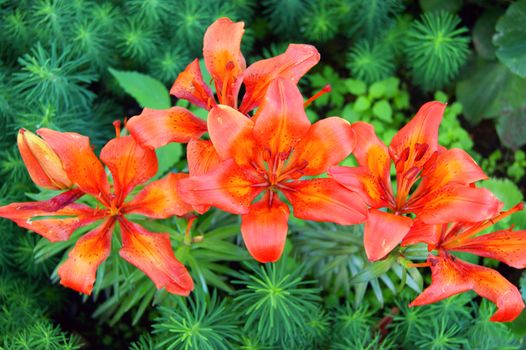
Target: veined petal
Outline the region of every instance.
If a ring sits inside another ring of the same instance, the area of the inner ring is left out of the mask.
[[[409,231],[413,222],[410,218],[385,212],[375,209],[370,209],[364,227],[364,245],[367,256],[370,261],[376,261],[382,259],[388,254],[399,244]]]
[[[273,262],[277,261],[281,256],[285,245],[288,227],[288,220],[290,212],[288,206],[280,200],[277,194],[273,196],[271,205],[269,205],[269,192],[258,202],[250,206],[250,210],[248,214],[242,215],[241,233],[246,246],[253,258],[262,263]]]
[[[49,189],[56,190],[70,188],[73,184],[67,176],[62,163],[59,157],[47,143],[36,135],[24,129],[20,129],[17,140],[19,150],[25,165],[31,178],[36,185]]]
[[[461,260],[450,257],[438,257],[430,255],[428,260],[431,264],[432,276],[432,284],[421,293],[409,306],[416,306],[434,303],[449,297],[469,290],[473,290],[482,297],[488,299],[497,305],[497,310],[490,320],[500,322],[508,322],[514,320],[521,312],[524,308],[524,303],[520,293],[517,288],[496,271],[488,268],[468,263]]]
[[[180,180],[188,177],[188,174],[180,173],[171,173],[161,179],[153,182],[144,187],[130,202],[126,203],[122,209],[123,212],[129,214],[137,214],[144,215],[151,218],[167,218],[171,216],[182,216],[193,211],[192,206],[184,201],[178,190]]]
[[[188,65],[183,72],[179,74],[172,87],[169,93],[178,98],[186,100],[197,106],[208,110],[216,104],[213,94],[209,86],[204,82],[199,64],[199,59],[196,59]]]
[[[389,152],[393,160],[397,166],[398,173],[404,173],[408,170],[414,167],[421,169],[426,162],[438,148],[438,131],[446,104],[435,101],[426,103],[422,106],[412,120],[405,125],[393,138],[389,148]]]
[[[119,219],[123,245],[119,253],[121,257],[141,270],[152,280],[158,289],[164,288],[171,293],[186,296],[193,290],[194,286],[192,279],[184,265],[177,260],[174,254],[170,241],[170,237],[168,233],[153,233],[148,231],[141,226],[124,219]]]
[[[347,157],[351,152],[355,144],[355,140],[354,133],[349,123],[344,119],[337,117],[331,117],[319,121],[312,125],[306,134],[296,146],[290,161],[291,167],[304,161],[308,164],[302,169],[303,175],[309,176],[321,174],[327,171],[331,166],[335,165]]]
[[[441,229],[442,225],[429,225],[424,223],[420,221],[415,221],[407,234],[403,239],[401,245],[406,246],[418,243],[424,243],[428,244],[430,250],[434,249],[438,244],[441,237]]]
[[[60,278],[60,283],[64,286],[85,294],[90,295],[96,278],[96,272],[100,264],[109,256],[111,248],[111,240],[115,219],[109,218],[98,227],[81,237],[76,243],[73,249],[69,252],[67,260],[59,267],[58,274]]]
[[[246,68],[246,62],[240,50],[241,41],[244,31],[244,22],[233,22],[227,18],[218,18],[206,31],[204,37],[203,54],[206,66],[216,85],[216,90],[221,104],[237,108],[237,97],[242,80],[241,75]]]
[[[178,106],[164,110],[157,110],[145,108],[140,115],[132,117],[127,123],[126,127],[138,143],[145,147],[154,148],[158,148],[172,142],[186,143],[193,139],[197,139],[208,130],[205,122],[186,109]]]
[[[79,187],[84,192],[90,194],[107,204],[110,188],[104,168],[94,153],[90,144],[88,137],[76,133],[68,132],[60,132],[49,129],[41,128],[37,132],[51,147],[58,155],[61,160],[69,179]]]
[[[134,140],[132,136],[125,136],[112,139],[101,149],[100,157],[103,162],[111,171],[114,183],[114,191],[117,198],[117,205],[120,206],[123,202],[128,194],[138,185],[146,182],[156,174],[158,166],[156,154],[152,149],[143,148]]]
[[[385,190],[380,184],[375,176],[372,175],[367,167],[333,166],[329,168],[328,173],[335,181],[352,191],[357,193],[363,201],[373,208],[378,208],[387,206]]]
[[[208,121],[208,127],[211,140],[217,152],[221,159],[225,160],[233,158],[238,165],[242,166],[249,165],[254,157],[254,153],[257,148],[252,132],[254,125],[253,121],[236,110],[228,106],[218,105],[209,112]]]
[[[303,105],[303,98],[295,83],[289,80],[281,79],[275,79],[269,86],[263,103],[258,111],[253,131],[255,138],[262,149],[268,149],[273,156],[282,153],[288,153],[307,132],[311,124],[305,113]]]
[[[104,217],[104,213],[93,209],[83,204],[70,204],[58,210],[53,211],[49,211],[49,205],[44,202],[23,202],[21,203],[13,203],[6,206],[0,207],[0,217],[8,219],[14,222],[19,226],[35,232],[52,242],[63,241],[67,240],[76,229],[83,226],[100,219]]]
[[[236,214],[245,214],[249,212],[250,203],[261,191],[263,187],[253,187],[258,181],[240,167],[236,165],[234,161],[231,159],[221,163],[207,174],[200,176],[194,176],[180,180],[179,191],[183,198],[192,205],[209,205],[214,206],[222,210]]]
[[[318,178],[318,179],[295,181],[286,184],[288,190],[282,189],[283,193],[291,203],[294,209],[294,216],[301,219],[326,222],[332,222],[343,225],[350,225],[360,223],[365,221],[367,217],[367,210],[365,204],[358,195],[348,190],[333,180],[328,178]]]
[[[211,141],[205,140],[191,140],[187,146],[187,153],[188,167],[190,176],[194,176],[203,175],[210,171],[218,165],[221,161],[221,160],[214,147]]]
[[[320,57],[319,53],[315,47],[310,45],[294,44],[290,44],[285,53],[272,58],[258,61],[249,66],[243,74],[243,80],[246,90],[240,109],[241,113],[246,113],[255,108],[262,102],[268,87],[273,80],[279,77],[290,80],[295,83],[315,65],[319,62]]]
[[[520,269],[526,268],[526,230],[513,231],[509,230],[502,230],[496,232],[485,234],[467,239],[459,242],[452,241],[452,243],[445,244],[443,248],[450,250],[466,252],[481,256],[499,260],[513,267]]]
[[[488,190],[484,188],[479,188],[451,183],[422,197],[411,206],[418,219],[427,224],[439,224],[453,222],[477,222],[485,220],[497,215],[502,207],[502,203]]]
[[[428,161],[425,165],[422,174],[422,182],[412,196],[417,197],[444,186],[451,182],[465,185],[469,185],[477,181],[487,179],[487,177],[475,161],[464,151],[460,149],[451,149],[439,153],[437,157],[433,160]]]

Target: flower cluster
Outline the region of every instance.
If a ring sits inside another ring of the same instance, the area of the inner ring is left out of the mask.
[[[175,258],[168,233],[151,233],[132,219],[131,214],[160,219],[176,216],[190,218],[213,207],[241,216],[241,234],[249,252],[258,262],[275,262],[281,257],[286,241],[289,217],[348,225],[364,223],[364,247],[370,261],[382,260],[396,248],[419,243],[427,244],[430,253],[427,262],[419,265],[432,268],[432,283],[411,305],[432,303],[471,289],[498,305],[493,321],[510,321],[517,317],[525,306],[518,290],[495,270],[465,262],[455,256],[453,252],[465,252],[496,259],[516,268],[526,268],[526,232],[509,230],[480,234],[493,223],[523,208],[522,203],[503,213],[502,204],[489,190],[476,187],[475,183],[487,177],[468,154],[459,149],[445,149],[438,144],[438,129],[446,106],[438,101],[425,104],[411,121],[394,136],[389,148],[379,140],[372,126],[361,121],[352,125],[340,117],[330,117],[311,124],[304,109],[313,99],[305,101],[297,86],[299,79],[320,60],[317,50],[309,45],[291,44],[284,54],[254,63],[247,68],[240,47],[245,25],[221,18],[209,27],[204,38],[204,61],[214,83],[212,88],[204,82],[198,60],[193,61],[178,77],[171,90],[172,94],[208,111],[206,123],[181,106],[160,110],[145,109],[125,124],[130,136],[120,136],[120,124],[116,123],[116,137],[106,144],[97,159],[86,136],[40,128],[36,135],[26,130],[19,130],[18,146],[29,173],[36,185],[61,192],[49,201],[14,203],[0,208],[0,215],[54,242],[68,240],[76,229],[97,222],[97,226],[79,239],[58,271],[63,285],[87,294],[91,294],[98,266],[110,255],[113,231],[119,226],[120,255],[145,273],[157,286],[175,294],[188,295],[193,288],[192,278],[184,266]],[[171,142],[187,143],[188,173],[171,173],[161,179],[148,183],[157,172],[156,149]],[[358,162],[358,167],[338,166],[352,153]],[[98,204],[94,207],[82,202],[83,196],[92,196]],[[391,178],[392,171],[396,174],[394,187]],[[200,139],[206,132],[210,139]]]

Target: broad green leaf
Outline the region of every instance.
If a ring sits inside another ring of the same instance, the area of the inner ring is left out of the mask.
[[[495,26],[499,18],[502,13],[494,8],[483,13],[477,20],[474,26],[472,38],[475,49],[479,55],[483,58],[488,60],[492,60],[496,59],[495,52],[496,48],[492,40],[495,33]]]
[[[365,94],[367,89],[366,83],[360,80],[351,79],[347,79],[345,82],[347,88],[350,93],[357,96]]]
[[[373,114],[382,120],[387,122],[391,122],[392,120],[392,109],[388,101],[386,100],[380,100],[375,103],[373,107]]]
[[[110,73],[115,77],[121,87],[138,102],[139,105],[144,108],[161,109],[165,109],[170,108],[171,104],[168,90],[166,88],[161,82],[147,75],[132,71],[121,71],[109,68]]]
[[[359,96],[357,100],[355,101],[354,106],[354,110],[358,112],[362,112],[370,108],[371,104],[371,102],[367,97],[363,96]]]
[[[500,200],[504,203],[504,209],[506,210],[512,207],[523,200],[523,196],[519,188],[513,182],[508,179],[503,179],[491,178],[491,179],[484,181],[480,183],[479,187],[487,188]]]
[[[372,99],[377,99],[383,97],[385,93],[386,87],[384,81],[379,81],[372,84],[369,89],[369,97]]]
[[[526,98],[525,101],[525,105],[520,108],[505,110],[502,111],[502,115],[498,118],[496,127],[499,138],[504,145],[515,150],[526,144]]]
[[[502,62],[514,73],[524,78],[526,77],[526,0],[520,0],[510,5],[506,12],[498,21],[495,27],[496,31],[493,41],[498,48],[496,52],[498,59]]]
[[[156,176],[157,177],[161,176],[171,169],[181,158],[183,152],[181,144],[177,143],[170,143],[156,150],[156,154],[158,159],[158,170]]]

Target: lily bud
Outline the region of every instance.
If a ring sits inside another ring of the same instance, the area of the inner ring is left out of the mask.
[[[46,188],[46,189],[59,190],[70,188],[73,184],[68,177],[64,169],[62,162],[54,150],[50,147],[48,143],[33,133],[24,129],[20,129],[17,139],[18,148],[31,178],[36,185]]]

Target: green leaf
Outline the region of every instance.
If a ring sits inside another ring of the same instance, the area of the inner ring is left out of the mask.
[[[503,110],[501,115],[498,120],[496,127],[497,133],[502,143],[506,146],[515,150],[526,144],[526,102],[525,105],[520,108]]]
[[[496,197],[504,203],[504,209],[506,210],[512,207],[523,200],[523,196],[519,188],[511,180],[507,179],[503,179],[491,178],[491,179],[484,181],[479,186],[490,190]]]
[[[356,95],[356,96],[365,94],[367,89],[366,83],[360,80],[351,79],[347,79],[345,82],[346,85],[348,90],[351,94]]]
[[[375,103],[373,107],[373,114],[379,118],[387,122],[391,122],[392,120],[392,109],[388,101],[386,100],[380,100]]]
[[[372,280],[389,271],[395,262],[394,256],[390,256],[384,260],[372,263],[368,265],[364,268],[358,273],[351,278],[350,283],[353,284],[367,282]]]
[[[455,13],[459,11],[462,6],[462,0],[419,0],[420,7],[424,12],[445,11]]]
[[[371,99],[375,99],[383,97],[385,93],[386,87],[384,81],[379,81],[372,84],[369,89],[369,95]]]
[[[354,110],[358,112],[362,112],[370,108],[371,104],[371,101],[365,96],[359,96],[354,105]]]
[[[158,158],[158,169],[156,177],[162,176],[164,174],[169,170],[174,167],[174,166],[181,158],[183,152],[181,144],[177,143],[170,143],[156,150],[157,160]]]
[[[474,26],[472,38],[475,49],[480,56],[485,59],[492,60],[496,58],[495,52],[496,48],[492,40],[495,33],[495,26],[499,18],[502,13],[496,9],[491,9],[483,13],[477,20]]]
[[[506,12],[498,21],[496,25],[496,34],[493,40],[494,44],[498,47],[496,54],[499,60],[503,63],[513,72],[524,78],[526,75],[526,21],[526,0],[521,0],[510,5]]]
[[[115,77],[121,87],[138,102],[139,105],[144,108],[165,109],[170,108],[171,104],[168,90],[166,88],[161,82],[147,75],[131,71],[120,71],[110,68],[109,69],[110,73]]]

